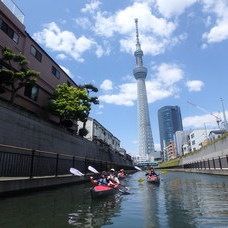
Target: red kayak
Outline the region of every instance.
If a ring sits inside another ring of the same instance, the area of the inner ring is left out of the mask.
[[[118,184],[114,184],[116,185],[113,187],[101,185],[94,186],[94,187],[90,189],[91,197],[93,198],[109,195],[115,194],[118,190]]]
[[[122,179],[126,177],[128,175],[120,173],[118,175],[119,180],[120,179]]]
[[[160,183],[160,179],[159,176],[148,176],[147,178],[147,182],[154,183]]]

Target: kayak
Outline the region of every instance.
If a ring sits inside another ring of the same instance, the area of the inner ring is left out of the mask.
[[[117,184],[113,187],[101,185],[94,186],[94,187],[90,189],[91,197],[94,198],[104,196],[115,194],[118,190],[118,184]]]
[[[121,179],[125,178],[127,175],[125,174],[120,173],[119,175],[118,173],[118,178]]]
[[[147,178],[147,182],[154,183],[160,183],[160,179],[159,176],[150,176],[148,177]]]

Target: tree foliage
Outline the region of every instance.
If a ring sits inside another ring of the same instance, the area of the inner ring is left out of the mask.
[[[88,116],[91,109],[91,104],[99,104],[98,99],[94,97],[90,97],[88,91],[85,89],[81,87],[75,87],[69,86],[66,84],[60,84],[56,89],[51,97],[49,104],[50,109],[55,115],[59,117],[61,121],[65,119],[85,122],[86,121]]]
[[[28,69],[28,66],[26,66],[30,63],[27,61],[25,56],[20,53],[18,54],[13,53],[11,49],[7,48],[3,48],[2,51],[2,59],[9,64],[9,69],[4,69],[0,70],[0,92],[5,92],[4,86],[9,86],[11,90],[11,100],[10,98],[11,103],[14,103],[18,90],[26,86],[34,86],[38,77],[40,73],[33,70]],[[19,70],[14,70],[13,66],[17,65],[18,69]]]

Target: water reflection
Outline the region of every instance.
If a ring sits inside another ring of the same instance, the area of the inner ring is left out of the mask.
[[[96,227],[100,227],[103,225],[111,225],[112,223],[110,219],[113,217],[120,216],[118,213],[120,212],[120,207],[121,197],[120,193],[115,195],[106,197],[105,198],[95,199],[92,200],[90,205],[86,205],[88,206],[82,210],[78,210],[77,208],[75,212],[69,214],[68,224],[77,227],[92,227],[90,228]]]
[[[89,183],[70,186],[8,198],[0,198],[0,228],[7,228],[15,227],[50,228],[80,227],[113,228],[127,227],[132,228],[178,228],[224,227],[228,227],[228,177],[213,176],[200,174],[182,173],[170,172],[162,176],[160,185],[145,182],[139,183],[138,179],[144,178],[144,172],[138,172],[124,180],[123,184],[129,187],[132,194],[128,195],[123,195],[118,193],[112,196],[92,200],[90,196],[89,190],[92,185]]]
[[[199,174],[188,174],[182,173],[180,178],[180,173],[173,173],[167,179],[165,184],[163,186],[163,192],[165,200],[163,201],[165,205],[167,215],[166,220],[167,218],[168,227],[174,227],[181,224],[185,227],[209,227],[214,223],[212,222],[216,220],[217,226],[220,224],[228,227],[228,190],[228,183],[224,181],[224,177],[216,177]]]

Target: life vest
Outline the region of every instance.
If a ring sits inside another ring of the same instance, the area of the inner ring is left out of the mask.
[[[108,185],[109,181],[107,178],[101,178],[96,181],[98,181],[98,185]]]

